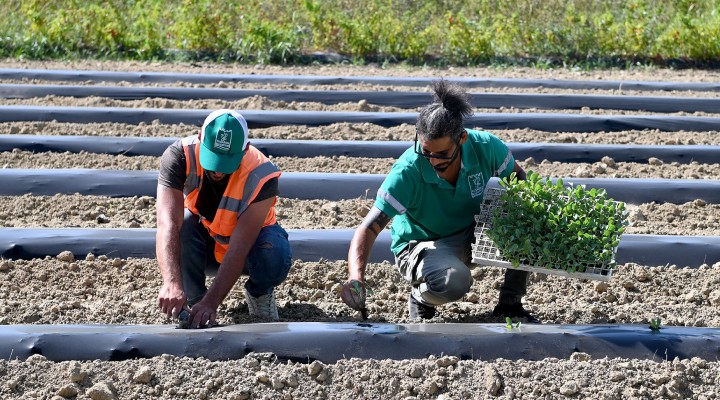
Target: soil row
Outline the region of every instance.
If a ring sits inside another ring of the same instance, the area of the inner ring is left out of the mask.
[[[112,198],[99,196],[64,195],[46,196],[0,196],[0,227],[53,228],[73,227],[82,228],[156,228],[155,198],[150,196],[140,197]],[[716,236],[718,223],[720,223],[720,204],[709,204],[699,200],[682,204],[662,204],[650,203],[638,205],[628,205],[630,225],[625,233],[636,234],[704,236]],[[367,208],[372,205],[372,200],[357,199],[336,201],[287,199],[279,198],[276,208],[279,223],[287,229],[354,229],[359,225]]]
[[[125,259],[65,252],[55,257],[30,260],[1,260],[0,269],[4,278],[0,283],[0,324],[54,323],[151,324],[166,324],[172,322],[156,309],[155,299],[162,284],[155,259]],[[661,317],[663,325],[704,327],[720,325],[720,317],[716,311],[720,303],[720,263],[693,269],[674,266],[660,266],[652,268],[630,264],[620,266],[609,282],[581,280],[533,273],[525,303],[544,323],[559,324],[649,323],[651,318]],[[283,321],[358,321],[359,315],[344,305],[337,294],[346,278],[347,261],[330,261],[312,262],[296,260],[286,281],[276,289],[280,315]],[[471,271],[474,279],[470,292],[461,299],[438,308],[438,314],[432,322],[506,322],[491,314],[503,276],[504,269],[478,266]],[[369,265],[367,279],[374,292],[368,303],[371,322],[408,322],[406,304],[410,287],[399,275],[392,264],[386,262]],[[221,323],[263,322],[248,316],[240,285],[236,286],[220,308],[218,318]]]
[[[618,132],[587,133],[583,132],[546,132],[529,129],[495,130],[491,132],[506,142],[549,143],[616,144],[643,145],[720,145],[720,131],[697,131],[664,132],[657,130],[633,130]],[[124,137],[148,137],[179,138],[197,133],[199,126],[181,124],[141,123],[137,125],[117,123],[61,123],[53,121],[45,122],[0,122],[0,132],[7,134]],[[301,125],[279,126],[267,128],[251,129],[251,139],[323,140],[386,141],[414,141],[415,129],[413,125],[405,124],[388,128],[368,123],[355,124],[349,123],[336,123],[327,126],[311,127]],[[483,127],[471,127],[478,130]]]
[[[393,91],[398,92],[428,92],[428,88],[423,86],[395,86],[379,85],[361,82],[349,84],[320,84],[306,85],[290,83],[264,83],[220,81],[216,83],[203,83],[177,82],[167,83],[145,82],[132,82],[122,81],[118,82],[90,81],[79,82],[73,81],[57,81],[23,78],[25,79],[0,79],[0,84],[14,85],[91,86],[102,86],[148,88],[156,88],[171,87],[176,88],[266,90],[321,91],[352,91],[375,92]],[[720,92],[714,91],[686,90],[630,90],[619,87],[615,89],[602,89],[550,88],[540,86],[531,90],[533,94],[563,94],[605,96],[641,96],[664,97],[715,98],[720,97]],[[517,93],[528,93],[528,88],[508,87],[473,87],[467,89],[471,94],[494,93],[512,94]],[[269,105],[268,100],[259,93],[252,100],[248,100],[249,104],[260,104]],[[108,100],[95,98],[91,101],[89,96],[87,102],[103,102]],[[178,108],[185,108],[188,106],[172,102],[167,105],[178,105]],[[299,103],[295,104],[300,107],[318,107]],[[24,100],[17,104],[31,104],[32,100]],[[159,101],[155,99],[147,99],[148,102]],[[136,107],[138,103],[132,103],[131,107]]]
[[[261,96],[255,96],[245,99],[235,101],[217,100],[213,99],[179,100],[156,98],[149,98],[142,100],[118,100],[93,96],[84,98],[77,98],[52,95],[39,98],[21,99],[3,99],[3,105],[10,106],[76,107],[106,107],[168,109],[196,109],[275,110],[331,112],[383,112],[387,113],[419,111],[419,109],[407,109],[398,107],[374,105],[364,100],[351,103],[343,103],[328,105],[320,103],[275,101]],[[517,113],[607,115],[607,114],[632,116],[645,115],[719,117],[720,114],[697,111],[668,113],[628,110],[593,109],[586,107],[579,109],[553,109],[500,107],[498,108],[476,108],[474,111],[476,115],[491,113]],[[428,93],[428,104],[432,98]]]
[[[715,180],[720,174],[720,163],[702,164],[695,161],[688,164],[682,164],[678,162],[666,163],[656,158],[652,158],[646,163],[624,162],[617,162],[607,155],[600,161],[592,163],[567,163],[529,158],[518,161],[526,171],[534,171],[542,176],[555,177],[598,178],[643,178],[666,179],[704,179]],[[0,152],[0,165],[4,168],[27,169],[56,169],[79,168],[105,170],[158,170],[160,157],[150,156],[133,156],[98,154],[85,152],[75,153],[68,152],[60,153],[53,152],[37,153],[15,149],[11,152]],[[296,157],[271,157],[272,162],[285,172],[357,173],[376,174],[387,174],[395,161],[391,158],[376,158],[337,156],[300,158]]]
[[[344,360],[331,364],[278,362],[273,355],[252,353],[243,359],[217,362],[168,356],[121,362],[49,362],[37,354],[26,361],[0,360],[0,398],[186,398],[190,399],[307,398],[419,398],[458,399],[483,398],[525,399],[536,398],[715,398],[720,379],[720,364],[715,360],[666,360],[660,353],[655,360],[597,359],[576,352],[569,360],[518,361],[473,359],[461,360],[439,355],[417,360]],[[106,255],[63,254],[39,260],[0,260],[0,324],[171,324],[157,309],[155,300],[161,283],[156,259],[117,259]],[[608,283],[533,274],[524,306],[547,324],[647,324],[650,319],[660,317],[664,326],[720,327],[720,261],[699,267],[621,265]],[[718,82],[719,72],[655,70],[611,71],[443,69],[317,66],[291,68],[147,63],[54,62],[42,63],[6,59],[5,67],[225,73],[416,76],[481,76],[574,79],[609,79],[695,81]],[[155,227],[154,197],[112,199],[94,196],[24,196],[0,198],[0,226]],[[306,262],[296,260],[287,280],[277,290],[280,317],[286,321],[360,321],[341,301],[336,293],[346,278],[346,261]],[[693,202],[685,204],[642,204],[635,209],[632,233],[714,235],[720,205]],[[519,130],[493,132],[507,141],[572,143],[644,144],[720,144],[718,132],[673,132],[639,131],[587,134]],[[361,219],[359,213],[372,200],[304,201],[280,198],[278,205],[279,220],[287,228],[318,228],[355,227]],[[32,122],[0,124],[0,133],[21,134],[158,137],[180,137],[197,132],[197,127],[182,125],[69,124]],[[471,271],[474,279],[470,292],[460,300],[440,307],[433,323],[460,322],[504,323],[491,315],[505,270],[485,266]],[[388,129],[366,124],[336,124],[326,127],[287,126],[252,130],[253,138],[328,140],[413,140],[414,127],[406,125]],[[407,286],[390,263],[369,265],[367,278],[375,293],[369,301],[370,322],[407,322]],[[598,164],[553,164],[535,160],[534,168],[562,176],[580,169],[596,176],[610,174],[691,179],[717,179],[717,165],[618,165],[615,171]],[[0,155],[7,168],[66,168],[89,164],[91,168],[157,169],[157,158],[85,155],[31,155],[19,151]],[[304,171],[332,166],[334,172],[386,171],[392,160],[301,159],[275,158],[282,169]],[[240,282],[219,310],[220,323],[261,322],[249,318]],[[188,109],[221,104],[209,102],[192,104]],[[259,107],[280,107],[256,98]],[[528,169],[531,160],[521,160]]]

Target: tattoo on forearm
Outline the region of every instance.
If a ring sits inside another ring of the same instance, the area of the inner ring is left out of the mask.
[[[373,232],[377,237],[382,230],[386,226],[390,219],[385,213],[380,212],[376,215],[372,215],[368,217],[375,217],[366,219],[365,227]]]

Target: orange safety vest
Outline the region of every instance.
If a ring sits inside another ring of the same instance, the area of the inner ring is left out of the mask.
[[[230,237],[237,223],[238,218],[250,205],[266,182],[273,178],[278,177],[282,174],[273,163],[255,147],[248,145],[239,168],[234,173],[230,175],[227,187],[219,204],[217,212],[212,222],[201,216],[196,206],[197,198],[203,183],[204,170],[200,164],[199,155],[201,145],[197,136],[193,135],[182,139],[182,143],[186,159],[186,179],[184,187],[184,206],[193,213],[199,216],[202,223],[216,243],[215,248],[215,259],[221,263],[228,248]],[[276,223],[275,207],[275,199],[263,223],[263,227]]]

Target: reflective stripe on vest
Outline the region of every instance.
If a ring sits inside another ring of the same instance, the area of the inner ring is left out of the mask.
[[[267,177],[279,171],[276,166],[270,162],[265,162],[253,170],[249,175],[244,186],[243,193],[243,198],[240,200],[225,196],[223,196],[217,210],[226,210],[232,212],[236,212],[238,216],[244,212],[248,208],[252,201],[256,196],[257,192],[262,186],[261,182],[267,181]],[[229,244],[230,236],[216,235],[211,233],[212,237],[220,244]]]
[[[201,181],[201,177],[197,170],[198,163],[196,157],[195,148],[198,144],[197,136],[183,138],[183,143],[188,145],[184,146],[186,158],[186,179],[184,187],[184,194],[187,195],[194,189],[199,188]]]
[[[251,196],[254,194],[255,188],[259,188],[260,182],[266,177],[278,171],[277,167],[273,164],[269,162],[265,162],[253,170],[249,175],[245,183],[243,191],[243,198],[240,200],[225,196],[223,196],[219,204],[218,208],[236,212],[241,215],[250,204]]]

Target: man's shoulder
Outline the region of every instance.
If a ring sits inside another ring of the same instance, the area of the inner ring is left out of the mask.
[[[415,151],[414,147],[410,147],[403,152],[398,158],[393,165],[396,165],[403,168],[415,168],[418,164],[420,157]]]
[[[183,139],[180,139],[176,141],[169,145],[165,152],[169,154],[174,157],[172,158],[177,158],[182,157],[184,160],[185,156],[185,153],[183,145]]]
[[[275,165],[264,153],[257,148],[252,145],[253,144],[248,144],[243,157],[243,163],[248,167],[254,170],[262,165],[269,164]]]
[[[487,143],[496,140],[501,140],[497,136],[487,131],[475,130],[467,129],[468,135],[470,140],[476,143]]]
[[[169,146],[164,152],[160,161],[159,176],[158,180],[160,184],[173,188],[182,190],[185,181],[186,163],[187,162],[183,146],[180,139]]]
[[[412,148],[407,150],[394,162],[388,175],[399,174],[404,175],[408,175],[419,174],[419,157]]]
[[[468,141],[476,153],[481,154],[495,153],[508,146],[499,138],[490,132],[484,131],[478,131],[468,130]]]

